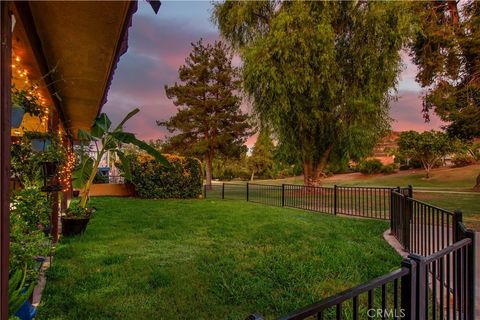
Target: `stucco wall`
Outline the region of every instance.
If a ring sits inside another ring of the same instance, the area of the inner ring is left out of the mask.
[[[133,196],[133,188],[130,187],[124,184],[93,184],[90,190],[90,196]]]

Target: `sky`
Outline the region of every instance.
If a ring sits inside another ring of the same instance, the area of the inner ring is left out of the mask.
[[[165,120],[175,114],[176,108],[171,100],[166,97],[164,87],[178,81],[178,69],[183,63],[191,48],[191,43],[197,41],[201,38],[208,42],[212,42],[220,38],[217,28],[210,20],[212,7],[210,1],[163,1],[159,12],[156,16],[146,1],[139,1],[138,9],[133,18],[133,23],[129,31],[129,49],[121,58],[114,75],[113,81],[108,96],[108,101],[102,110],[108,113],[113,123],[117,123],[130,111],[136,107],[140,107],[141,112],[128,122],[126,130],[137,134],[138,138],[145,140],[156,139],[163,139],[168,132],[163,128],[156,126],[156,120]],[[397,131],[410,130],[425,131],[423,130],[439,129],[442,123],[435,115],[431,115],[430,123],[425,123],[421,114],[422,104],[421,100],[422,90],[415,81],[416,67],[410,62],[407,54],[402,54],[405,68],[401,75],[398,90],[398,100],[391,103],[390,115],[394,120],[392,124],[392,129]],[[254,142],[256,137],[252,137],[246,141],[250,148]],[[243,106],[244,111],[249,111],[249,106]]]

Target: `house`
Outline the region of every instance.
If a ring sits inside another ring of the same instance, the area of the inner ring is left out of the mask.
[[[0,320],[8,319],[8,280],[9,220],[10,146],[12,140],[18,139],[27,130],[58,132],[65,146],[70,148],[75,139],[78,129],[88,129],[106,101],[107,94],[120,56],[127,51],[128,30],[137,7],[137,1],[117,1],[61,2],[55,1],[45,2],[1,1],[0,25],[1,29],[1,51],[0,56],[1,78],[0,128],[1,132],[0,153],[0,196],[1,200],[0,217]],[[36,85],[40,102],[45,109],[40,118],[25,116],[20,128],[11,130],[11,85],[27,84],[35,79],[41,79]],[[66,207],[66,201],[71,195],[71,181],[67,181],[68,187],[61,198],[58,192],[53,193],[53,239],[58,238],[58,211]],[[160,6],[160,1],[149,1],[156,13]],[[60,203],[59,198],[66,199]]]

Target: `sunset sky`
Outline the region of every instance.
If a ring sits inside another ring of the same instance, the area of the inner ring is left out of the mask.
[[[178,81],[178,69],[183,63],[191,48],[190,43],[195,42],[201,38],[208,42],[212,42],[220,37],[218,31],[210,20],[211,6],[210,1],[163,1],[159,12],[156,16],[149,5],[145,1],[140,1],[138,10],[133,19],[133,24],[129,31],[129,51],[120,59],[108,97],[108,101],[102,110],[109,114],[114,123],[120,121],[123,116],[137,105],[141,108],[140,114],[130,121],[126,128],[130,131],[136,133],[138,137],[145,140],[161,138],[165,138],[166,130],[157,126],[155,121],[169,118],[175,113],[176,107],[165,95],[164,86]],[[399,100],[391,104],[391,117],[395,120],[392,124],[393,129],[399,131],[412,129],[420,131],[440,128],[442,122],[432,114],[430,123],[424,123],[421,113],[421,90],[414,80],[416,71],[405,53],[404,62],[407,68],[403,71],[399,87]],[[252,138],[247,141],[247,145],[251,146],[256,138]],[[247,111],[249,107],[243,106]]]

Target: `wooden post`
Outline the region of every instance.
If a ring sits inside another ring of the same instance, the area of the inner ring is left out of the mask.
[[[51,219],[52,231],[51,229],[52,240],[54,243],[58,241],[59,235],[59,192],[53,192],[51,196],[51,200],[52,202],[51,207],[52,211],[51,215]],[[52,117],[50,123],[50,130],[54,133],[52,134],[57,134],[59,123],[58,113],[53,110]],[[58,184],[58,177],[56,174],[52,182],[54,184]]]
[[[10,177],[10,148],[11,140],[10,136],[11,124],[11,57],[12,53],[11,49],[12,41],[12,24],[10,6],[10,1],[0,1],[0,8],[1,47],[0,58],[0,84],[1,88],[0,101],[0,183],[0,320],[8,320],[8,291],[9,269],[9,215],[10,193],[9,187]]]
[[[282,184],[282,207],[286,206],[285,205],[285,184]]]
[[[248,203],[249,199],[249,184],[247,181],[246,186],[246,200]]]
[[[222,183],[222,199],[226,198],[225,197],[225,183]]]

